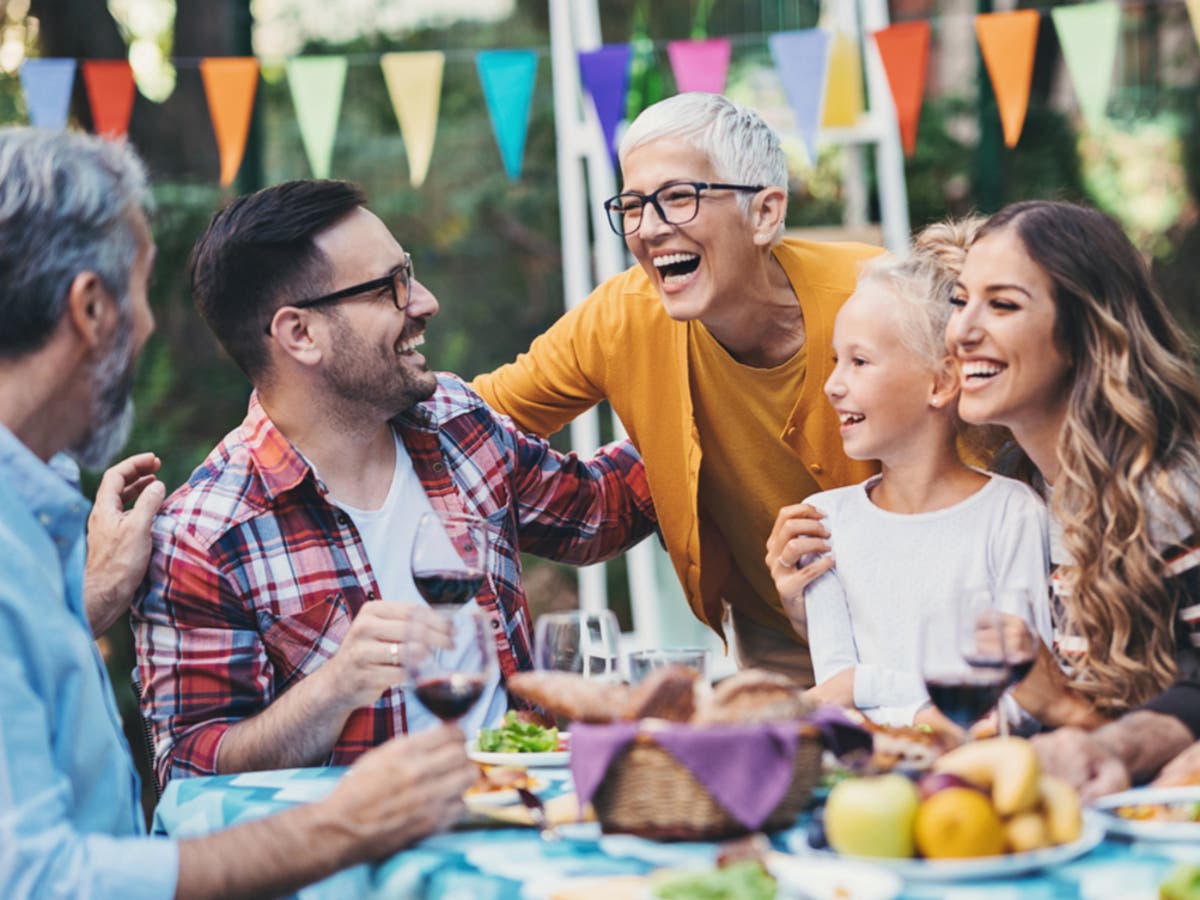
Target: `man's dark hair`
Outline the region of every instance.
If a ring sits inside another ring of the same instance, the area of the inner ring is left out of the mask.
[[[334,180],[289,181],[236,199],[215,215],[193,249],[189,265],[191,289],[198,310],[225,350],[253,383],[267,373],[267,327],[277,310],[288,302],[328,291],[331,265],[312,239],[367,202],[363,191],[352,183]]]

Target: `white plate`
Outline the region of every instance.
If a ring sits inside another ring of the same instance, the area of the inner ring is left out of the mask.
[[[949,882],[1012,877],[1046,867],[1059,865],[1086,854],[1104,839],[1105,825],[1097,814],[1085,812],[1083,830],[1079,839],[1070,843],[1034,851],[968,859],[954,860],[892,859],[843,856],[831,850],[813,850],[807,846],[806,837],[802,830],[795,831],[786,838],[789,849],[799,857],[819,858],[874,865],[893,872],[906,880],[916,882]]]
[[[478,792],[472,791],[464,793],[463,798],[464,804],[469,808],[475,806],[493,807],[510,805],[520,802],[518,791],[513,787],[508,789]],[[528,781],[528,790],[536,794],[546,786],[545,782],[531,777]]]
[[[1105,796],[1094,802],[1091,807],[1099,813],[1109,832],[1139,840],[1200,842],[1200,823],[1149,821],[1126,819],[1115,814],[1118,807],[1147,804],[1165,803],[1200,802],[1200,786],[1186,787],[1143,787]]]
[[[777,879],[779,900],[794,897],[810,897],[816,900],[891,900],[900,894],[904,883],[899,875],[881,867],[850,860],[822,858],[811,856],[802,857],[780,853],[772,853],[767,857],[766,868]]]
[[[568,764],[570,751],[524,752],[486,752],[478,749],[478,737],[467,745],[468,758],[480,764],[513,767],[562,767]],[[568,732],[560,732],[560,736],[570,737]]]

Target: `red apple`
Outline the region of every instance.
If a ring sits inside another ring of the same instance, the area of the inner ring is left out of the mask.
[[[949,773],[932,772],[924,774],[917,782],[918,793],[922,801],[944,789],[955,787],[963,787],[979,791],[985,795],[989,793],[975,784],[957,775]]]

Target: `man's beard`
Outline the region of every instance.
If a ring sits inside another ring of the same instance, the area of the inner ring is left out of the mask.
[[[133,394],[135,359],[129,354],[132,331],[132,314],[127,308],[122,308],[112,344],[108,352],[93,368],[92,375],[95,385],[91,407],[90,426],[86,434],[68,452],[82,468],[97,471],[105,468],[128,441],[134,417]]]
[[[380,410],[389,420],[432,396],[436,389],[436,377],[430,372],[415,372],[406,368],[393,347],[378,343],[370,343],[343,322],[338,325],[334,333],[335,354],[326,372],[326,379],[338,399],[354,404],[366,405]]]

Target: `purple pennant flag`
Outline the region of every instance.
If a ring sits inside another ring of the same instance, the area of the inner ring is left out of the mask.
[[[51,58],[29,58],[20,67],[20,77],[30,122],[33,127],[55,130],[66,128],[76,66],[75,59]]]
[[[731,41],[726,38],[711,38],[700,40],[679,40],[668,42],[667,50],[679,93],[694,91],[724,93],[731,54]]]
[[[779,72],[788,101],[794,112],[796,128],[805,144],[811,164],[816,165],[816,140],[821,119],[828,67],[830,35],[818,28],[770,35],[769,44],[772,56]]]
[[[631,52],[629,44],[606,45],[597,50],[578,53],[583,85],[592,98],[611,159],[616,167],[616,133],[618,125],[624,118],[629,82],[629,67]]]

